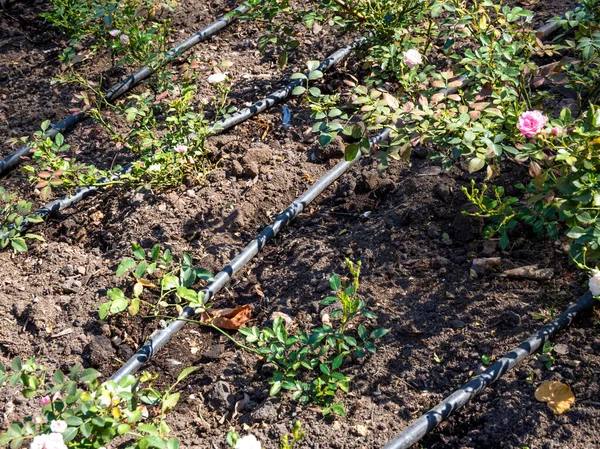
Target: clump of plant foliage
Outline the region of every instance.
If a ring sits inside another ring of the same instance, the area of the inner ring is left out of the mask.
[[[91,368],[84,369],[75,365],[67,375],[58,369],[50,375],[47,368],[30,359],[24,362],[17,356],[8,368],[0,363],[0,387],[7,382],[12,387],[21,386],[21,392],[26,399],[38,398],[39,405],[36,411],[19,422],[9,424],[5,433],[0,434],[0,444],[15,449],[28,445],[32,448],[52,447],[57,448],[99,449],[118,439],[123,448],[134,449],[158,448],[163,449],[179,449],[179,439],[169,437],[170,430],[165,421],[165,417],[177,404],[181,393],[173,391],[177,385],[199,368],[191,367],[182,370],[174,384],[162,392],[151,386],[156,376],[145,373],[139,378],[129,375],[118,382],[112,381],[100,382],[101,373]]]
[[[157,65],[167,49],[167,39],[170,29],[168,20],[157,20],[162,10],[173,11],[174,2],[150,0],[128,0],[124,1],[108,0],[92,0],[88,1],[68,0],[52,0],[50,4],[51,8],[49,12],[43,13],[42,17],[65,33],[69,39],[69,44],[61,56],[61,60],[66,63],[75,63],[80,62],[104,50],[110,51],[114,64],[132,63],[144,65]]]
[[[322,301],[323,305],[336,306],[322,326],[316,327],[307,332],[300,332],[291,336],[279,315],[274,320],[272,326],[261,328],[256,327],[239,329],[247,342],[255,347],[257,353],[276,368],[270,380],[270,395],[276,395],[283,391],[290,391],[292,399],[307,403],[312,401],[321,406],[323,415],[334,413],[344,415],[343,403],[334,402],[337,391],[349,392],[350,379],[341,371],[346,360],[361,358],[376,351],[375,341],[384,336],[389,330],[380,328],[369,331],[367,322],[377,318],[358,294],[361,263],[354,263],[347,259],[346,263],[352,280],[347,283],[334,274],[330,277],[330,286],[335,295],[327,297]]]

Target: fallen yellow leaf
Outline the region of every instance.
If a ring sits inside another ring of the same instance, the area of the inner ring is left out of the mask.
[[[546,381],[539,386],[535,392],[535,399],[541,402],[546,402],[549,408],[556,414],[561,414],[568,410],[575,402],[575,398],[569,386],[559,381]]]

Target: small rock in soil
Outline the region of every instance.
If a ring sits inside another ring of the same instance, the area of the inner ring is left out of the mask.
[[[565,344],[557,344],[554,346],[554,350],[557,354],[561,355],[565,355],[569,353],[569,347]]]
[[[232,410],[235,403],[235,399],[230,385],[226,382],[222,381],[217,381],[212,387],[207,395],[208,403],[215,411],[222,413],[226,413]]]
[[[66,264],[60,269],[60,273],[65,276],[73,276],[74,272],[74,266],[71,264]]]
[[[244,173],[244,174],[249,177],[254,178],[258,176],[260,172],[260,167],[257,163],[253,162],[252,162],[245,164]]]
[[[324,149],[318,142],[314,144],[316,147],[314,152],[320,160],[324,160],[335,159],[340,158],[344,156],[345,146],[344,142],[340,136],[336,136]]]
[[[521,316],[515,312],[511,311],[506,311],[502,314],[502,318],[505,322],[509,323],[513,326],[519,326],[521,323]]]
[[[375,190],[379,185],[380,177],[376,170],[370,170],[363,173],[361,181],[357,186],[357,191],[364,193],[370,192]]]
[[[244,169],[240,162],[234,159],[231,163],[231,174],[236,177],[240,177],[243,175]]]
[[[127,344],[123,344],[119,347],[118,352],[118,354],[121,359],[126,360],[130,359],[135,353],[134,349],[129,345]]]
[[[395,184],[391,179],[387,178],[381,178],[379,181],[379,185],[376,191],[377,196],[381,197],[389,194],[396,190],[396,186]]]
[[[461,329],[466,327],[467,325],[465,322],[459,319],[455,319],[450,322],[451,327],[454,329]]]
[[[438,166],[427,166],[429,167],[425,167],[418,171],[418,176],[437,176],[441,174],[442,170],[442,168]]]
[[[335,194],[339,197],[347,197],[353,194],[356,188],[357,184],[355,177],[350,177],[339,183]]]
[[[264,403],[251,413],[251,416],[254,421],[259,421],[264,422],[269,424],[273,422],[277,419],[278,411],[276,406],[271,399],[267,399]]]
[[[62,223],[61,228],[62,232],[67,235],[73,232],[78,228],[78,224],[72,219],[67,219]]]
[[[271,148],[265,145],[260,145],[249,149],[242,159],[242,163],[246,166],[250,164],[255,164],[259,166],[272,162],[273,154]]]
[[[366,426],[359,424],[354,428],[354,433],[360,436],[367,436],[369,432]]]
[[[95,368],[100,368],[106,366],[107,363],[112,360],[115,354],[115,351],[109,338],[103,335],[98,335],[93,338],[88,347],[88,357],[91,365]]]
[[[223,344],[214,344],[206,351],[203,354],[204,357],[209,360],[218,360],[222,357],[221,356],[225,349],[225,345]]]
[[[451,192],[450,187],[446,184],[442,183],[438,183],[434,186],[433,191],[433,193],[435,197],[445,202],[446,202],[450,201],[451,197]]]
[[[81,287],[81,281],[78,279],[69,278],[62,284],[62,288],[65,293],[77,293]]]
[[[266,377],[270,377],[274,372],[277,368],[277,366],[271,363],[264,363],[260,369],[260,373],[264,376]]]
[[[502,261],[500,257],[492,257],[490,258],[477,258],[473,260],[472,264],[472,268],[476,270],[478,274],[482,274],[488,271],[494,271],[502,266]]]

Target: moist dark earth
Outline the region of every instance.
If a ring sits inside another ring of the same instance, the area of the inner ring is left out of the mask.
[[[213,301],[216,308],[250,304],[253,309],[252,325],[267,325],[275,311],[292,316],[291,330],[321,325],[321,299],[329,295],[329,274],[347,275],[343,259],[363,260],[362,297],[378,316],[378,326],[390,329],[370,359],[345,365],[342,371],[352,378],[350,394],[337,396],[346,408],[347,416],[323,418],[316,406],[301,406],[287,396],[268,398],[268,366],[207,329],[189,325],[148,364],[163,386],[172,382],[186,365],[201,367],[182,387],[182,401],[168,419],[174,435],[188,448],[225,448],[229,429],[256,434],[266,448],[275,448],[297,419],[307,433],[298,448],[379,448],[484,367],[482,355],[496,360],[585,293],[585,277],[570,265],[558,243],[536,239],[525,227],[515,230],[508,248],[502,252],[496,240],[482,240],[483,221],[462,214],[470,209],[461,190],[472,178],[458,167],[444,173],[427,158],[427,147],[414,152],[410,162],[395,162],[380,176],[373,161],[366,158],[334,184],[237,275]],[[85,201],[35,230],[46,239],[25,254],[0,253],[0,359],[4,364],[14,357],[36,357],[41,364],[66,370],[75,363],[95,367],[108,378],[161,323],[151,319],[119,317],[99,322],[97,312],[109,288],[129,286],[113,272],[135,241],[147,249],[157,242],[178,256],[187,250],[198,265],[217,273],[271,220],[343,156],[339,141],[324,151],[304,133],[311,125],[305,106],[297,99],[287,104],[293,114],[289,130],[282,127],[279,106],[208,142],[218,163],[203,184],[163,193],[142,190],[113,189]],[[552,345],[562,345],[550,369],[532,356],[422,440],[420,448],[590,448],[600,446],[598,373],[600,365],[599,315],[592,311],[553,338]],[[62,68],[57,58],[67,41],[38,16],[50,6],[45,2],[22,1],[0,13],[0,157],[13,150],[4,141],[32,133],[46,118],[56,122],[69,113],[76,90],[49,85]],[[189,52],[209,68],[212,61],[231,60],[232,104],[240,106],[256,100],[285,82],[288,73],[302,69],[304,61],[323,58],[340,46],[337,37],[308,33],[283,74],[272,57],[260,55],[256,44],[261,32],[254,23],[238,23]],[[173,42],[180,41],[235,5],[226,1],[186,1],[175,10]],[[108,164],[122,157],[89,120],[66,137],[82,160]],[[568,383],[576,396],[574,407],[559,417],[533,398],[535,389],[546,379]],[[9,388],[0,393],[0,428],[37,408]],[[529,280],[501,276],[506,269],[530,265],[553,270],[550,280]],[[3,186],[41,205],[19,173],[1,180]],[[562,13],[572,4],[540,2],[524,5],[539,13],[539,21]],[[93,80],[101,74],[117,79],[127,72],[110,73],[110,62],[101,59],[80,69]],[[506,165],[499,183],[509,186],[528,177],[524,168]],[[501,265],[489,270],[471,270],[473,258],[501,258]],[[343,81],[356,60],[329,73],[332,80]],[[234,414],[235,403],[246,403]]]

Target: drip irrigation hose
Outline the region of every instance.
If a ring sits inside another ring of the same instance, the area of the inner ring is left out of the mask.
[[[469,381],[425,414],[416,420],[382,449],[407,449],[421,440],[424,436],[474,398],[483,390],[497,380],[540,347],[560,330],[570,325],[573,320],[593,307],[598,301],[589,293],[579,299],[577,303],[571,306],[558,317],[493,364],[482,373]]]
[[[229,117],[218,121],[209,128],[209,134],[215,134],[232,127],[273,106],[288,98],[296,87],[300,86],[306,81],[302,79],[297,79],[292,81],[282,88],[272,93],[267,97],[255,103],[251,106],[235,113]],[[360,37],[349,45],[337,51],[321,62],[316,70],[326,71],[347,57],[349,53],[366,42],[366,38]]]
[[[216,275],[213,281],[203,291],[207,302],[226,285],[232,277],[255,257],[259,251],[263,248],[319,195],[360,160],[363,155],[360,151],[352,161],[343,161],[339,163],[316,182],[304,194],[299,197],[253,240],[247,245],[243,251],[230,261],[228,265]],[[165,328],[157,331],[110,379],[117,382],[127,376],[136,372],[171,339],[196,313],[196,309],[187,306],[180,315]],[[369,140],[371,147],[389,138],[390,130],[385,128]]]
[[[167,52],[160,62],[153,66],[146,66],[129,76],[110,88],[105,95],[105,99],[109,102],[114,101],[146,79],[156,72],[156,70],[164,66],[180,55],[199,43],[216,34],[235,20],[238,14],[247,12],[250,8],[245,5],[241,5],[230,12],[199,31],[186,40]],[[0,177],[5,176],[23,161],[23,157],[28,155],[32,149],[30,145],[24,145],[0,161]],[[53,126],[44,134],[43,139],[49,138],[52,139],[59,133],[64,133],[70,130],[85,119],[86,115],[83,111],[69,116]]]
[[[302,84],[304,80],[298,79],[292,81],[282,88],[272,93],[267,97],[233,114],[228,118],[217,121],[208,130],[208,134],[216,134],[233,127],[273,106],[285,100],[291,95],[294,88]],[[50,202],[38,209],[32,214],[45,220],[56,215],[64,209],[71,206],[101,190],[101,185],[81,187],[77,189],[73,195],[64,197]],[[320,63],[316,70],[326,71],[343,60],[357,47],[365,42],[365,38],[360,37],[349,45],[335,52]],[[117,179],[131,170],[131,162],[115,172],[110,179],[103,178],[99,180],[99,184],[108,183]],[[32,227],[35,223],[25,217],[19,228],[21,233]],[[0,234],[0,239],[6,238],[15,227],[11,226],[5,234]]]

